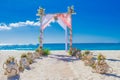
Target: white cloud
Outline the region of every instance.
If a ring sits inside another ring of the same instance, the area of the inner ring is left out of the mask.
[[[0,30],[9,30],[13,28],[23,27],[30,26],[40,26],[40,23],[38,22],[30,21],[28,20],[24,22],[11,23],[8,24],[8,25],[4,23],[0,23]]]
[[[9,27],[5,24],[4,23],[0,23],[0,30],[10,30],[12,28],[10,27]]]

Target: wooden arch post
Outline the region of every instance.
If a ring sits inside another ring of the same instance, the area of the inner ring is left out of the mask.
[[[40,35],[39,40],[40,38],[39,42],[40,42],[39,46],[42,50],[43,46],[43,36],[42,23],[42,19],[45,14],[44,15],[45,9],[41,7],[39,7],[38,12],[36,15],[40,17],[38,20],[40,21]]]
[[[70,44],[69,44],[70,45],[70,52],[72,52],[72,42],[73,40],[72,40],[72,18],[71,18],[71,28],[69,28],[69,34],[70,34]],[[68,14],[72,15],[72,14],[77,14],[74,12],[74,6],[68,7]],[[72,17],[72,16],[71,16]]]

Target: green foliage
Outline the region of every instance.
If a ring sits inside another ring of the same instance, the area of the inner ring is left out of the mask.
[[[38,40],[40,43],[40,37],[39,35]]]
[[[69,49],[68,54],[71,55],[72,55],[72,53]]]
[[[28,58],[27,59],[30,65],[31,64],[33,63],[33,60]]]
[[[43,55],[46,56],[50,54],[50,50],[48,49],[43,49]]]
[[[101,61],[104,61],[106,59],[105,56],[104,56],[101,54],[99,54],[97,58],[98,62],[98,64],[101,64]]]
[[[39,52],[42,50],[39,48],[38,48],[34,51]]]
[[[106,56],[104,56],[101,54],[99,54],[97,58],[98,61],[103,60],[107,59],[104,57]]]
[[[27,58],[27,56],[24,52],[21,56],[21,58]]]
[[[91,53],[89,52],[91,51],[86,50],[84,51],[86,52],[83,52],[82,56],[86,56]]]
[[[96,68],[96,64],[95,63],[89,66],[93,68],[91,69],[95,69]]]
[[[44,51],[44,50],[39,47],[35,50],[38,54],[39,52],[39,55],[43,55]]]
[[[91,52],[87,50],[85,50],[84,54],[87,55]]]

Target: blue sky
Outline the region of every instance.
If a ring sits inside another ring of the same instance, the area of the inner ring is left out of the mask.
[[[36,19],[37,17],[36,15],[38,7],[41,6],[45,8],[46,10],[45,14],[52,13],[58,13],[67,12],[67,7],[73,5],[74,5],[75,9],[75,10],[77,14],[72,16],[73,39],[73,42],[76,43],[106,43],[120,42],[120,1],[118,0],[0,0],[0,44],[33,44],[38,43],[39,29],[38,24]],[[44,34],[44,43],[61,43],[65,42],[65,38],[64,34],[65,34],[64,30],[56,23],[51,23],[51,26],[45,29]]]

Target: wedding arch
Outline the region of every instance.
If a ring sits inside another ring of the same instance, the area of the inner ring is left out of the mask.
[[[56,21],[65,31],[65,41],[66,39],[65,44],[65,49],[67,52],[68,44],[67,46],[68,42],[68,37],[67,31],[69,30],[70,37],[69,38],[70,39],[69,43],[70,51],[72,51],[72,16],[70,15],[75,14],[74,9],[74,7],[72,6],[70,7],[68,7],[68,12],[64,13],[60,13],[50,14],[45,14],[45,9],[44,9],[40,7],[39,7],[37,15],[37,16],[41,17],[38,19],[40,22],[40,48],[43,48],[43,33],[45,28],[47,28],[50,23]]]

